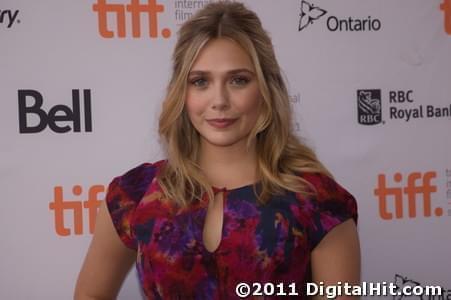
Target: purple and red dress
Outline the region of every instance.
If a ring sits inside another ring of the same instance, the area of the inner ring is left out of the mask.
[[[288,296],[265,296],[264,299],[305,299],[305,284],[311,280],[310,253],[329,231],[337,225],[351,218],[357,223],[357,204],[355,198],[335,181],[327,176],[317,173],[303,173],[299,175],[317,188],[317,196],[305,196],[288,191],[282,196],[275,196],[264,206],[258,204],[252,185],[231,189],[214,189],[215,192],[224,191],[224,212],[221,242],[216,250],[211,252],[206,249],[202,241],[202,232],[208,205],[208,201],[197,201],[184,210],[177,210],[172,202],[165,199],[156,178],[160,168],[167,161],[163,160],[153,163],[145,163],[113,179],[109,185],[106,197],[107,206],[118,235],[126,246],[137,251],[136,267],[142,289],[148,299],[240,299],[234,291],[239,282],[249,283],[255,291],[259,284],[272,283],[275,287],[274,293],[284,290]],[[289,296],[294,285],[299,296]]]

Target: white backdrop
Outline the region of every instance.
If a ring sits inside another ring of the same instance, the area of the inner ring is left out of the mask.
[[[101,4],[106,1],[0,0],[0,134],[0,181],[2,193],[0,260],[0,299],[71,299],[76,279],[92,235],[90,231],[99,200],[103,199],[105,186],[114,177],[144,161],[154,161],[163,157],[158,141],[157,121],[170,69],[170,59],[178,27],[189,15],[208,1],[157,1],[163,10],[150,17],[142,12],[140,28],[136,24],[134,37],[132,14],[125,12],[125,22],[121,25],[114,11],[104,12]],[[359,232],[361,240],[363,281],[395,281],[396,274],[422,285],[431,284],[442,286],[446,291],[443,299],[451,299],[451,39],[451,0],[341,0],[281,1],[247,0],[249,7],[256,11],[272,38],[280,64],[288,81],[298,132],[312,146],[340,183],[356,197],[359,207]],[[119,299],[139,299],[140,293],[134,269],[122,288]],[[120,12],[131,0],[107,0]],[[140,0],[142,4],[154,1]]]

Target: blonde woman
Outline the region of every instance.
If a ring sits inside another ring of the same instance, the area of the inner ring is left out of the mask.
[[[76,299],[114,299],[131,265],[135,262],[143,292],[148,299],[238,299],[237,290],[242,282],[250,284],[250,296],[274,299],[285,293],[288,298],[306,299],[306,282],[333,284],[340,281],[358,285],[360,278],[360,256],[357,229],[357,206],[354,197],[336,182],[311,149],[299,141],[293,133],[288,93],[275,57],[271,41],[255,13],[239,3],[225,1],[207,5],[181,27],[173,55],[173,69],[159,122],[159,132],[166,150],[167,159],[152,163],[145,163],[113,179],[109,186],[106,199],[98,215],[94,236],[78,279],[75,294]],[[265,283],[274,284],[274,291],[262,288]]]

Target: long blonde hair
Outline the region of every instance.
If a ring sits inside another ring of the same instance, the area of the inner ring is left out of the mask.
[[[157,177],[158,182],[166,198],[171,199],[183,207],[202,196],[206,191],[211,200],[213,196],[213,189],[199,167],[200,138],[198,133],[192,125],[184,108],[188,74],[199,52],[209,40],[217,38],[228,38],[234,40],[249,54],[255,67],[259,88],[263,99],[260,115],[247,140],[248,148],[254,138],[257,151],[257,168],[262,190],[258,194],[254,184],[254,190],[260,203],[265,204],[272,195],[281,195],[287,190],[304,194],[312,194],[305,188],[309,187],[315,191],[311,184],[299,176],[301,172],[318,172],[333,177],[318,159],[312,149],[302,143],[293,133],[291,112],[288,92],[275,56],[271,40],[263,28],[257,15],[240,3],[229,1],[221,1],[208,4],[180,27],[178,38],[172,58],[173,62],[172,76],[168,85],[167,93],[159,120],[159,134],[168,158],[167,163],[163,165]]]

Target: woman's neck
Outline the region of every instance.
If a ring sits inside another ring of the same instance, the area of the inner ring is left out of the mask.
[[[219,146],[203,141],[201,145],[201,153],[199,163],[204,174],[213,186],[220,187],[224,187],[231,189],[254,183],[258,180],[257,175],[257,160],[255,143],[251,144],[250,150],[247,150],[245,141],[228,146]]]

